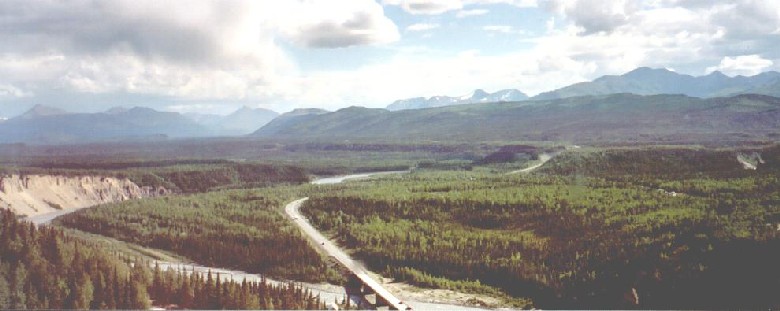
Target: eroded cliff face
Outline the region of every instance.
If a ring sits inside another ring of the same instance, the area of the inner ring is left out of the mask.
[[[61,210],[84,208],[94,205],[168,194],[168,190],[163,188],[140,187],[128,179],[120,179],[111,177],[91,176],[18,175],[7,175],[0,178],[0,208],[8,208],[18,215],[24,215],[31,216],[54,212]]]

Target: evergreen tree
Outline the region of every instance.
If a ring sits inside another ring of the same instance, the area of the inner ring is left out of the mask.
[[[191,283],[191,278],[186,276],[182,278],[182,285],[178,292],[178,299],[179,303],[182,308],[193,308],[195,301],[194,290]]]
[[[70,280],[70,296],[68,300],[67,308],[69,309],[84,310],[89,309],[93,300],[94,288],[88,274],[83,273]]]
[[[1,261],[0,262],[0,309],[5,310],[11,309],[12,307],[11,286],[8,281],[9,277],[10,269],[9,265]]]
[[[141,281],[142,279],[132,278],[129,281],[127,286],[128,290],[127,292],[128,298],[127,304],[125,308],[130,309],[147,309],[151,306],[149,297],[145,285]]]
[[[24,290],[25,284],[27,280],[27,270],[24,263],[18,262],[15,267],[14,266],[11,273],[10,292],[11,304],[11,309],[27,309],[27,296]]]

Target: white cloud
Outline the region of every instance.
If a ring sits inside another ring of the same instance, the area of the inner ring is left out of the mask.
[[[538,7],[538,0],[464,0],[464,3],[469,5],[474,4],[498,4],[500,3],[512,5],[521,8],[531,8]]]
[[[417,23],[410,25],[405,29],[408,31],[412,31],[416,32],[421,31],[426,31],[438,28],[440,27],[440,24],[434,23]]]
[[[530,94],[535,94],[559,86],[585,81],[595,71],[594,64],[575,60],[560,54],[537,51],[520,52],[504,55],[484,55],[474,50],[444,56],[434,53],[422,56],[420,51],[409,51],[415,54],[415,58],[400,56],[385,63],[366,66],[354,71],[324,71],[301,77],[299,87],[309,90],[301,100],[316,105],[332,109],[352,105],[384,107],[396,99],[421,96],[466,94],[476,88],[495,90],[510,88],[518,88]],[[340,81],[336,85],[327,81]]]
[[[728,27],[730,31],[731,35],[738,36],[750,37],[758,33],[768,34],[780,27],[780,2],[768,0],[764,1],[754,0],[738,0],[731,3],[717,6],[713,6],[710,10],[712,12],[710,22],[714,24]]]
[[[8,84],[4,84],[0,83],[0,99],[5,98],[11,98],[9,97],[15,98],[28,97],[33,96],[33,93],[23,90],[15,86]]]
[[[639,5],[637,1],[629,0],[603,1],[604,0],[550,0],[547,5],[558,14],[564,15],[575,24],[582,27],[585,33],[607,32],[611,31],[615,28],[628,23],[631,15],[637,10]]]
[[[400,6],[405,11],[411,14],[420,15],[436,15],[455,10],[462,9],[463,5],[462,1],[452,0],[385,0],[382,2],[386,5],[393,5]]]
[[[728,75],[744,75],[748,76],[755,75],[761,72],[765,69],[772,66],[775,63],[771,60],[765,59],[758,55],[741,55],[743,56],[729,57],[724,57],[718,66],[710,67],[707,68],[707,72],[720,71]]]
[[[456,13],[456,17],[459,18],[463,18],[473,16],[477,16],[484,15],[490,12],[486,9],[471,9],[469,10],[461,10]]]
[[[537,49],[557,50],[575,59],[592,61],[598,65],[598,74],[616,74],[640,66],[685,68],[686,73],[701,74],[706,66],[721,61],[724,56],[760,54],[768,60],[778,60],[780,53],[774,47],[780,45],[780,37],[770,35],[780,24],[780,1],[735,1],[728,4],[694,0],[667,0],[649,1],[625,0],[609,2],[590,0],[551,0],[545,6],[555,14],[548,26],[548,33],[534,41]]]
[[[0,42],[15,42],[0,45],[0,77],[9,78],[9,86],[2,89],[4,96],[25,96],[32,93],[10,86],[22,83],[35,89],[58,90],[97,94],[114,92],[158,95],[181,99],[238,99],[253,98],[261,100],[286,96],[291,93],[288,84],[300,73],[295,62],[278,42],[285,40],[305,48],[331,48],[388,43],[400,39],[397,26],[384,15],[382,6],[372,0],[316,1],[207,1],[189,2],[169,0],[165,1],[59,2],[20,1],[0,1]]]
[[[504,25],[487,25],[482,27],[483,30],[489,32],[494,32],[507,34],[515,32],[515,30],[512,26]]]
[[[381,5],[373,1],[363,0],[328,1],[322,0],[318,1],[293,2],[287,12],[277,12],[276,18],[281,25],[282,31],[294,41],[306,47],[325,48],[332,48],[394,42],[400,38],[396,25],[391,20],[385,16]]]
[[[379,66],[364,67],[355,72],[321,73],[317,79],[332,75],[345,82],[342,90],[334,89],[323,90],[324,98],[355,89],[366,90],[359,94],[349,93],[356,102],[386,104],[397,98],[465,93],[474,88],[518,88],[532,95],[607,74],[621,74],[642,66],[661,68],[672,66],[683,73],[703,74],[706,64],[721,61],[725,52],[736,45],[758,51],[774,51],[756,42],[747,47],[743,40],[730,40],[736,29],[744,29],[745,25],[735,25],[718,20],[717,15],[737,8],[703,3],[678,7],[659,1],[654,3],[634,1],[622,1],[603,4],[591,1],[561,1],[562,6],[550,8],[558,10],[549,20],[548,32],[538,37],[522,40],[533,47],[527,50],[512,51],[499,55],[462,54],[444,57],[437,55],[430,58],[411,61],[401,58]],[[767,62],[748,58],[731,67],[754,72],[764,70],[778,61],[767,63],[773,59],[765,56]],[[762,38],[776,29],[776,24],[765,28],[751,28],[749,38]],[[486,31],[509,32],[517,30],[508,25],[486,25],[481,28]],[[768,45],[774,39],[764,38],[763,44]],[[590,12],[575,12],[574,8],[585,10]],[[607,21],[596,21],[602,17]]]
[[[488,55],[428,45],[408,46],[402,42],[367,51],[368,59],[379,49],[383,58],[355,64],[355,70],[302,70],[290,50],[336,49],[317,52],[340,54],[340,47],[381,45],[401,40],[396,24],[385,15],[381,4],[371,0],[217,1],[185,2],[181,1],[45,2],[0,0],[0,42],[13,42],[0,45],[0,95],[5,103],[16,98],[35,98],[49,89],[94,94],[148,94],[183,103],[207,101],[210,105],[192,106],[211,110],[223,100],[250,100],[274,105],[277,110],[289,110],[289,105],[337,108],[349,105],[383,106],[404,97],[467,93],[475,88],[519,88],[530,95],[608,74],[621,74],[639,66],[674,67],[681,73],[698,74],[718,69],[730,74],[753,74],[780,65],[780,1],[739,0],[726,3],[698,0],[613,1],[573,0],[530,1],[526,0],[384,0],[382,4],[399,6],[411,14],[449,14],[429,18],[438,23],[417,23],[403,30],[422,31],[466,21],[447,18],[489,14],[492,7],[479,6],[500,3],[521,7],[545,6],[550,14],[540,14],[537,23],[547,22],[547,31],[533,38],[521,38],[524,48],[516,50],[494,50]],[[523,26],[496,21],[493,25],[468,26],[491,32],[518,33]]]
[[[418,15],[437,15],[456,10],[459,10],[457,17],[462,17],[474,15],[480,15],[488,12],[480,9],[472,10],[462,10],[466,6],[474,5],[497,4],[502,3],[524,8],[539,6],[536,0],[383,0],[383,4],[400,6],[405,11],[411,14]]]

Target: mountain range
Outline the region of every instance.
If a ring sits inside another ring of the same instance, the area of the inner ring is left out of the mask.
[[[665,69],[653,69],[645,67],[641,67],[619,76],[609,75],[598,78],[590,82],[584,82],[575,84],[552,91],[536,95],[531,99],[542,100],[580,96],[601,95],[620,93],[631,93],[641,95],[672,94],[681,94],[689,96],[705,98],[729,96],[748,93],[775,96],[780,96],[780,73],[772,71],[748,77],[742,76],[729,77],[718,71],[713,72],[707,75],[697,77],[681,74]]]
[[[222,136],[232,136],[245,135],[250,133],[265,125],[280,114],[269,109],[259,108],[252,108],[244,106],[228,115],[224,116],[212,114],[186,113],[182,115],[209,129],[212,134]]]
[[[318,140],[330,139],[373,140],[494,141],[499,140],[528,141],[617,142],[630,142],[635,141],[652,142],[711,141],[780,138],[780,98],[762,95],[743,95],[705,99],[680,95],[656,95],[613,94],[609,95],[575,97],[550,100],[533,100],[508,103],[451,106],[419,110],[392,111],[359,107],[349,107],[334,112],[308,116],[301,122],[288,122],[283,126],[275,126],[270,130],[273,121],[252,135],[259,137]]]
[[[468,104],[523,101],[528,99],[535,100],[543,100],[572,97],[626,93],[642,95],[677,94],[705,98],[731,96],[741,94],[759,94],[780,97],[780,73],[772,71],[748,77],[744,76],[729,77],[718,71],[713,72],[707,75],[698,77],[682,74],[666,69],[657,69],[641,67],[621,75],[606,75],[592,81],[578,83],[531,97],[516,89],[502,90],[492,94],[480,89],[475,90],[472,94],[458,97],[443,96],[419,97],[398,100],[387,106],[386,110],[395,111],[409,109],[419,109]]]
[[[184,137],[199,136],[209,132],[206,128],[174,112],[161,112],[149,108],[137,107],[128,109],[119,108],[99,113],[69,113],[62,110],[41,105],[37,105],[24,114],[0,123],[0,142],[7,143],[23,142],[42,143],[56,143],[79,142],[115,139],[157,139],[165,137]]]
[[[304,125],[310,120],[315,119],[317,116],[329,113],[328,111],[316,108],[300,108],[287,113],[282,114],[261,128],[264,135],[273,135],[280,133],[289,128]],[[255,135],[259,129],[251,135]]]
[[[244,107],[226,116],[212,115],[185,115],[175,112],[161,112],[150,108],[138,107],[131,108],[115,107],[104,112],[94,113],[71,113],[57,108],[40,105],[36,105],[22,115],[0,122],[0,143],[65,143],[116,140],[151,140],[168,138],[246,135],[258,129],[276,117],[278,113],[265,109]]]
[[[524,100],[528,98],[527,94],[515,89],[507,89],[492,93],[488,93],[481,89],[477,89],[468,95],[459,97],[439,96],[435,96],[428,98],[420,97],[398,100],[387,106],[386,109],[392,111],[411,109],[420,109],[457,105],[483,103],[510,102]]]
[[[350,139],[513,140],[589,140],[652,141],[729,138],[780,139],[780,115],[777,105],[780,95],[780,72],[767,72],[749,77],[729,77],[717,72],[698,77],[683,75],[664,69],[638,68],[623,75],[601,77],[590,82],[579,83],[529,98],[519,90],[506,90],[490,93],[478,89],[466,96],[457,97],[439,96],[398,100],[384,109],[352,107],[330,112],[320,109],[298,109],[281,115],[268,109],[243,107],[228,116],[163,112],[141,107],[129,108],[119,107],[97,113],[71,113],[57,108],[37,105],[20,116],[0,121],[0,143],[63,143],[114,140],[250,135],[256,137],[315,139]]]

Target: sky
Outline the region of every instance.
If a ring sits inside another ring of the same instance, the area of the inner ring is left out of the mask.
[[[491,92],[516,88],[531,95],[610,74],[622,74],[638,67],[664,68],[696,76],[720,71],[728,75],[751,75],[780,69],[780,1],[772,0],[614,0],[290,0],[220,1],[134,0],[122,1],[72,0],[53,1],[5,0],[0,1],[0,117],[14,117],[38,103],[77,112],[96,112],[119,106],[145,106],[167,111],[226,114],[244,105],[284,112],[297,108],[316,107],[332,110],[350,106],[384,107],[398,99],[441,95],[460,96],[479,88]]]

